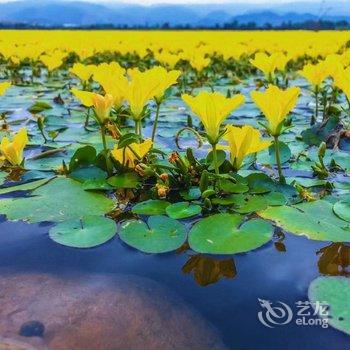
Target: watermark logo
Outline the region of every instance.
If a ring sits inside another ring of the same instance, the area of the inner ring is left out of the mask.
[[[293,308],[281,301],[273,302],[259,298],[258,300],[262,310],[258,312],[258,319],[263,325],[269,328],[273,328],[293,323],[299,326],[320,326],[323,328],[328,328],[328,317],[329,319],[328,311],[329,307],[327,303],[318,301],[313,303],[309,301],[298,301],[294,304],[296,309],[293,313]]]
[[[277,302],[277,305],[273,305],[273,303],[267,300],[258,299],[263,310],[258,313],[258,317],[261,323],[267,327],[272,328],[278,325],[285,325],[290,323],[293,317],[293,312],[291,308],[286,304],[282,302]]]

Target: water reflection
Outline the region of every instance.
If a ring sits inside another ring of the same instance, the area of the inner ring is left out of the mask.
[[[316,254],[319,255],[318,266],[319,272],[325,275],[340,276],[350,276],[349,265],[350,267],[350,246],[343,243],[333,243],[329,245],[320,249]]]
[[[193,277],[197,284],[201,286],[205,286],[216,283],[222,278],[233,278],[236,276],[237,272],[234,260],[233,258],[225,259],[226,260],[216,259],[201,255],[192,255],[188,260],[182,268],[182,272],[186,274],[193,273]]]

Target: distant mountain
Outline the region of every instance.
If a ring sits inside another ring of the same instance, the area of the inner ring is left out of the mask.
[[[0,23],[25,23],[29,25],[56,26],[74,26],[109,25],[121,26],[125,25],[134,26],[161,26],[168,23],[170,26],[187,25],[194,27],[199,26],[213,26],[235,21],[242,23],[254,22],[259,26],[269,23],[273,25],[279,25],[284,22],[300,23],[309,20],[326,19],[333,20],[350,19],[350,1],[346,2],[339,0],[326,1],[322,5],[308,2],[283,4],[274,6],[268,3],[257,5],[247,4],[187,5],[161,5],[145,6],[116,3],[105,3],[95,4],[91,2],[47,0],[21,0],[14,2],[0,3]]]

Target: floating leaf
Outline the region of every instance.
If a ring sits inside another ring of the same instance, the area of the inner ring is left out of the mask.
[[[86,166],[94,164],[97,155],[96,150],[94,147],[88,145],[77,149],[71,159],[69,165],[69,171],[72,172],[78,168],[84,166]]]
[[[9,220],[24,220],[32,223],[45,221],[56,222],[60,222],[84,217],[86,214],[100,216],[105,214],[112,210],[114,206],[114,202],[110,199],[101,194],[84,191],[82,184],[69,178],[62,177],[58,177],[45,185],[33,191],[30,196],[19,198],[0,199],[0,213],[6,215]]]
[[[106,181],[107,173],[101,169],[95,166],[88,166],[90,167],[85,167],[76,169],[76,170],[69,174],[69,177],[80,182],[86,183],[84,182],[89,181]]]
[[[46,110],[52,109],[52,106],[46,102],[40,101],[38,101],[33,104],[33,105],[28,108],[28,111],[32,114],[37,114],[42,112]]]
[[[139,176],[135,173],[130,172],[128,173],[121,174],[111,177],[107,180],[108,184],[115,188],[137,188],[140,184],[140,180]]]
[[[62,222],[50,229],[49,234],[50,238],[61,245],[78,248],[91,248],[102,244],[114,237],[117,232],[117,225],[113,220],[105,217],[97,216],[88,216],[83,218]]]
[[[199,205],[194,205],[187,202],[179,202],[174,204],[173,204],[166,207],[166,214],[170,217],[174,219],[182,219],[191,217],[200,214],[202,209]]]
[[[189,190],[185,191],[181,191],[180,194],[181,195],[183,199],[188,200],[195,200],[200,198],[201,196],[201,192],[199,188],[197,187],[191,187]]]
[[[240,182],[235,183],[229,180],[223,179],[224,180],[220,180],[219,185],[220,189],[225,192],[230,193],[244,193],[248,191],[249,189],[249,187],[247,185]]]
[[[333,207],[331,203],[323,200],[318,201],[298,204],[293,206],[270,207],[258,213],[263,218],[275,221],[278,226],[291,233],[298,235],[304,235],[311,239],[324,241],[345,242],[350,241],[350,232],[349,223],[338,218],[333,212]]]
[[[102,179],[97,179],[95,180],[89,180],[84,182],[83,185],[83,189],[86,190],[97,190],[108,191],[113,189],[113,187],[108,184],[106,180]]]
[[[333,210],[336,215],[340,218],[346,221],[350,222],[350,203],[347,201],[340,201],[336,203],[335,203],[333,207]]]
[[[137,249],[146,253],[161,253],[173,251],[181,247],[186,240],[186,229],[181,223],[173,219],[163,216],[151,216],[148,221],[148,226],[145,222],[138,220],[132,220],[122,223],[119,234],[121,239],[127,244]]]
[[[244,217],[237,214],[217,214],[201,220],[194,225],[189,234],[189,246],[195,251],[200,253],[217,254],[233,254],[247,252],[257,248],[263,245],[271,240],[273,232],[273,228],[271,224],[261,219],[254,219],[243,223]]]
[[[308,292],[309,300],[316,305],[317,303],[324,302],[329,305],[326,316],[322,315],[326,322],[333,327],[350,335],[350,306],[349,302],[350,298],[350,280],[345,277],[319,277],[312,281],[309,287]]]
[[[50,178],[41,179],[39,180],[26,183],[18,185],[8,187],[0,189],[0,195],[9,193],[17,191],[30,191],[40,187],[41,186],[49,182],[54,177],[50,177]]]
[[[162,200],[146,200],[148,201],[141,202],[135,205],[132,210],[135,214],[142,215],[161,215],[166,213],[166,209],[170,204],[169,202]]]
[[[266,164],[276,164],[275,150],[275,146],[273,143],[268,149],[263,151],[259,153],[257,159],[259,163]],[[284,144],[286,143],[280,141],[279,143],[281,162],[285,163],[289,161],[291,157],[291,151],[287,144]]]

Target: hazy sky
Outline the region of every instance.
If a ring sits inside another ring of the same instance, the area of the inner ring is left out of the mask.
[[[120,2],[125,3],[136,3],[146,5],[156,4],[163,3],[196,3],[203,4],[203,3],[207,4],[211,3],[213,4],[228,3],[234,4],[235,3],[254,3],[258,4],[260,3],[269,4],[273,4],[288,3],[298,1],[306,1],[304,0],[80,0],[83,1],[87,1],[95,3],[101,3],[112,2],[116,3]],[[321,3],[323,0],[305,0],[311,2],[316,2]],[[17,1],[15,0],[0,0],[0,2]],[[35,1],[39,2],[42,0],[37,0]]]

